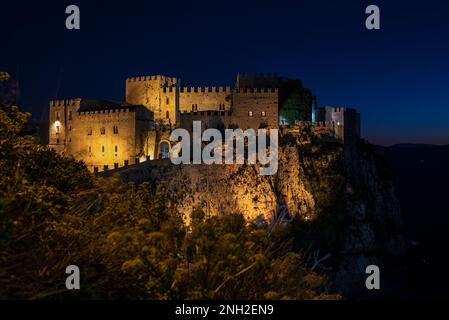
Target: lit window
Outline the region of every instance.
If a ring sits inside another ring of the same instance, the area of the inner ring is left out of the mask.
[[[105,135],[105,128],[103,127],[100,128],[100,133],[101,135]]]
[[[262,111],[261,115],[262,113],[262,117],[265,117],[266,116],[266,112],[264,111]]]
[[[253,112],[251,111],[249,111],[248,114],[249,117],[253,117]]]

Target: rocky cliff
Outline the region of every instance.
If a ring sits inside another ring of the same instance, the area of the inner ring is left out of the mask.
[[[328,274],[338,290],[347,296],[371,295],[365,287],[365,269],[367,265],[374,264],[378,265],[387,282],[382,282],[382,292],[387,294],[398,280],[400,260],[404,252],[404,243],[401,230],[400,208],[391,179],[381,159],[365,144],[351,147],[343,146],[327,129],[306,127],[280,130],[279,169],[275,176],[260,176],[256,165],[187,165],[173,166],[167,161],[147,162],[120,172],[124,181],[147,182],[154,188],[163,185],[167,196],[167,205],[183,214],[187,223],[194,208],[202,208],[205,213],[211,215],[221,215],[231,213],[242,213],[250,221],[263,218],[270,224],[280,223],[289,224],[295,242],[299,249],[306,249],[313,252],[317,263],[321,254],[328,257],[316,265]]]

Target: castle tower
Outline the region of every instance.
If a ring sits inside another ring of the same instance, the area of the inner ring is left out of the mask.
[[[71,139],[71,135],[73,120],[78,109],[80,107],[81,99],[72,99],[68,100],[51,100],[49,110],[49,146],[59,152],[62,152],[66,151],[67,142]]]
[[[146,107],[154,113],[154,119],[155,123],[159,122],[165,124],[176,124],[176,113],[178,109],[178,79],[174,77],[169,77],[161,75],[154,75],[152,76],[147,76],[128,78],[126,81],[126,102],[133,105],[142,105]]]

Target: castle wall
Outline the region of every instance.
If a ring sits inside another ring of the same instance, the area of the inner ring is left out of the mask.
[[[360,137],[360,114],[356,110],[351,108],[331,107],[326,107],[324,108],[318,108],[316,111],[316,121],[322,121],[328,123],[332,123],[335,129],[335,133],[338,138],[349,145],[353,145]]]
[[[172,86],[170,87],[166,87],[161,90],[161,101],[159,111],[159,113],[155,115],[155,120],[160,119],[159,121],[163,124],[172,126],[176,124],[177,118],[177,111],[179,107],[179,94],[178,90],[176,86]]]
[[[154,118],[155,122],[160,121],[164,123],[170,122],[175,124],[176,118],[177,101],[176,90],[164,92],[163,88],[168,88],[176,85],[178,82],[177,78],[157,75],[155,76],[147,76],[128,78],[126,81],[126,102],[133,105],[145,105],[150,111],[154,112]],[[167,119],[167,110],[169,112],[169,116]]]
[[[220,111],[208,110],[210,111],[190,112],[186,112],[180,113],[178,127],[183,128],[191,132],[193,131],[193,121],[201,121],[201,127],[202,131],[210,128],[214,128],[220,130],[224,130],[232,123],[233,119],[230,111]]]
[[[77,110],[80,107],[81,99],[72,99],[68,100],[51,100],[49,110],[49,146],[55,150],[61,153],[65,151],[67,140],[67,136],[73,126],[73,120]]]
[[[277,128],[279,123],[278,96],[278,89],[255,89],[253,90],[235,90],[233,97],[233,108],[232,112],[233,118],[233,123],[243,130],[250,128],[257,129],[262,127],[273,128]]]
[[[124,166],[126,161],[130,164],[135,164],[135,158],[144,156],[143,151],[144,133],[151,129],[152,124],[151,120],[152,116],[150,112],[143,107],[134,107],[127,109],[117,109],[97,111],[77,112],[72,121],[72,129],[67,132],[67,138],[66,153],[72,155],[75,159],[84,161],[90,170],[94,170],[96,166],[101,172],[105,165],[111,168]]]
[[[80,99],[51,101],[49,111],[49,146],[62,153],[70,154],[76,159],[85,161],[91,171],[95,168],[102,172],[105,166],[111,169],[124,166],[125,162],[130,165],[140,161],[159,159],[171,146],[169,139],[171,130],[176,126],[192,131],[194,121],[201,121],[203,131],[209,128],[221,129],[238,127],[242,129],[279,128],[279,99],[277,86],[279,81],[278,76],[242,75],[237,76],[237,89],[232,91],[230,87],[180,87],[178,79],[164,76],[149,76],[126,79],[126,103],[103,100],[90,100]],[[327,135],[331,132],[333,138],[337,138],[349,144],[354,144],[360,137],[360,114],[354,109],[328,107],[316,109],[315,117],[317,121],[313,123],[301,124],[309,126],[314,133]]]
[[[180,112],[204,111],[213,110],[220,111],[220,105],[222,110],[226,111],[230,110],[232,103],[232,92],[230,87],[218,86],[220,87],[185,87],[179,88],[179,108]]]
[[[167,130],[153,130],[145,132],[144,152],[147,156],[147,159],[152,160],[161,159],[161,146],[160,148],[161,143],[168,143],[171,149],[171,144],[170,137],[171,131]]]

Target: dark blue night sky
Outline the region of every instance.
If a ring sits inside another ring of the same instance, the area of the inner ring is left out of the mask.
[[[123,100],[125,79],[130,76],[153,74],[164,74],[180,77],[185,85],[233,84],[237,72],[268,72],[300,79],[317,95],[319,104],[355,107],[362,113],[363,136],[373,143],[390,144],[403,142],[449,144],[449,1],[395,1],[316,0],[272,1],[156,1],[20,1],[3,1],[0,5],[1,46],[0,55],[0,68],[13,74],[20,83],[22,108],[33,112],[35,119],[46,118],[48,99],[85,97]],[[70,4],[78,4],[81,11],[81,31],[65,30],[65,7]],[[379,5],[381,12],[381,31],[368,31],[365,27],[365,8],[370,4]]]

